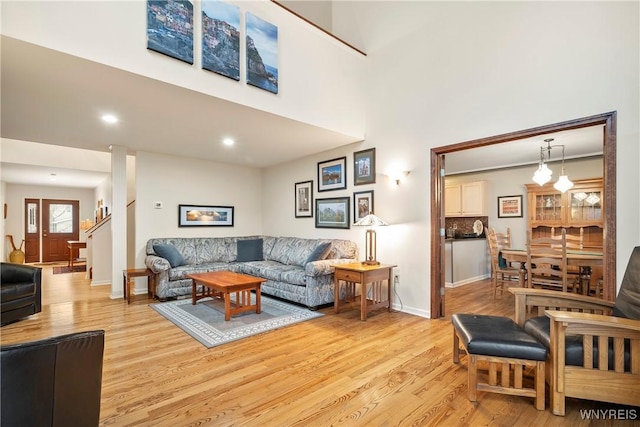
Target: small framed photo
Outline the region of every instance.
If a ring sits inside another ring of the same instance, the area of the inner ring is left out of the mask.
[[[523,217],[523,210],[522,206],[523,202],[523,195],[515,195],[513,196],[501,196],[497,198],[498,202],[498,218],[510,218]]]
[[[215,206],[193,205],[179,205],[178,209],[179,219],[178,227],[185,227],[210,226],[234,226],[234,207],[230,206]]]
[[[376,182],[375,155],[375,148],[354,152],[354,185],[374,184]]]
[[[346,179],[346,157],[342,157],[318,163],[318,192],[347,188]]]
[[[338,198],[334,198],[316,199],[316,219],[315,224],[316,228],[327,228],[350,229],[350,212],[349,208],[350,202],[349,197],[340,197]]]
[[[313,180],[295,183],[295,218],[313,217],[313,181]]]
[[[374,194],[373,190],[370,191],[356,192],[353,195],[354,209],[354,223],[365,217],[367,215],[374,212]]]

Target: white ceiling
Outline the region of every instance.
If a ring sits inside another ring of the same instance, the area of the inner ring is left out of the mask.
[[[131,154],[142,151],[196,158],[261,168],[275,165],[356,142],[353,137],[230,102],[14,39],[2,35],[1,88],[1,138],[108,152],[111,144],[126,146]],[[602,128],[597,127],[448,154],[446,162],[447,174],[494,169],[507,166],[537,163],[540,149],[545,137],[555,137],[554,144],[565,144],[567,158],[602,154]],[[93,188],[106,177],[104,171],[92,171],[89,165],[82,165],[81,170],[57,166],[55,156],[51,156],[51,164],[38,166],[2,162],[0,176],[4,182]],[[99,118],[105,112],[114,112],[122,119],[117,125],[107,126]],[[229,135],[237,141],[234,147],[224,146],[221,141]],[[49,181],[50,173],[57,173],[57,181]],[[552,160],[561,154],[555,148],[552,152]]]
[[[110,145],[127,146],[131,155],[139,150],[263,168],[356,142],[354,137],[220,99],[11,38],[2,35],[1,88],[1,137],[11,139],[108,152]],[[120,117],[120,123],[108,127],[99,118],[106,112],[114,113]],[[223,146],[222,140],[226,137],[232,137],[237,143],[232,147]]]

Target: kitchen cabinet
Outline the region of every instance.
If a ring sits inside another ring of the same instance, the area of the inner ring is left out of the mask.
[[[457,183],[451,184],[446,184],[444,192],[445,217],[465,217],[486,216],[486,181],[474,181],[472,182]]]
[[[550,236],[552,228],[566,228],[568,233],[578,235],[580,227],[584,229],[584,247],[602,247],[603,237],[602,231],[604,224],[603,197],[603,178],[595,178],[574,181],[574,187],[564,193],[557,191],[553,186],[553,182],[540,186],[536,184],[526,184],[528,195],[528,227],[531,231],[534,238]]]

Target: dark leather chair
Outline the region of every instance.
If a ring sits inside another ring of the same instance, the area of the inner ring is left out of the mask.
[[[0,426],[99,426],[104,339],[104,330],[75,333],[31,342],[8,345],[0,348],[0,408]]]
[[[27,265],[8,263],[3,262],[0,266],[0,323],[3,325],[14,322],[30,315],[40,312],[42,308],[41,297],[41,268]]]
[[[523,288],[510,288],[515,297],[515,321],[550,350],[547,362],[547,377],[550,387],[552,412],[557,415],[565,415],[565,398],[569,397],[636,406],[640,406],[640,245],[632,251],[615,303],[597,298],[565,292]]]

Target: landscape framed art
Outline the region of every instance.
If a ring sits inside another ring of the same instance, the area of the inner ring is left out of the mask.
[[[330,198],[316,199],[316,219],[315,224],[316,228],[325,228],[350,229],[350,212],[349,208],[350,202],[349,197],[339,197],[337,198]]]
[[[347,187],[346,180],[346,156],[344,157],[338,158],[318,163],[318,192],[341,189],[345,189]]]
[[[313,180],[301,182],[295,183],[295,192],[294,196],[295,202],[295,218],[313,217]]]
[[[178,1],[172,2],[147,0],[147,49],[172,57],[190,64],[194,63],[193,4],[191,1]]]
[[[178,206],[178,227],[185,227],[210,226],[234,226],[234,206],[217,206],[195,205],[181,205]]]
[[[240,81],[240,10],[238,6],[217,0],[201,0],[202,12],[202,68],[235,80]]]
[[[354,185],[374,184],[376,181],[375,177],[376,173],[375,162],[376,159],[375,154],[375,148],[354,152]]]

